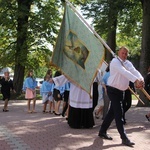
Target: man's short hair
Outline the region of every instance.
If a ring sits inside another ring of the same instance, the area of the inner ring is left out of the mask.
[[[129,49],[127,47],[123,46],[119,48],[119,50],[123,49],[128,51],[129,53]]]

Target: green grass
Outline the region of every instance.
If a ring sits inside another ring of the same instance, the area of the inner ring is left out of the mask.
[[[137,100],[136,96],[132,94],[132,100]],[[138,94],[137,96],[139,96]]]

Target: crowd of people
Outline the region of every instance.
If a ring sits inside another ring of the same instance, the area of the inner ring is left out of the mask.
[[[108,66],[104,75],[102,74],[101,70],[97,69],[97,75],[94,80],[93,85],[91,89],[93,89],[93,95],[92,97],[84,90],[75,83],[69,80],[59,71],[55,72],[54,77],[52,74],[52,70],[49,69],[44,77],[44,80],[39,90],[42,97],[43,110],[41,111],[44,113],[52,113],[58,116],[66,117],[68,121],[69,126],[73,128],[91,128],[95,125],[94,120],[94,115],[97,120],[102,116],[103,123],[102,124],[98,136],[104,139],[111,140],[113,139],[106,133],[113,120],[115,119],[117,129],[119,133],[122,140],[122,144],[133,147],[134,143],[130,141],[125,131],[124,126],[126,122],[125,114],[131,106],[132,99],[131,92],[128,88],[130,86],[135,92],[135,88],[143,88],[145,83],[145,87],[146,91],[150,94],[150,68],[149,66],[148,73],[145,78],[137,71],[130,61],[127,60],[128,53],[128,49],[125,47],[121,47],[118,52],[118,56],[112,59],[112,60]],[[27,109],[28,113],[32,113],[36,112],[35,108],[36,104],[36,88],[39,88],[33,74],[34,74],[31,69],[24,81],[23,88],[24,93],[25,91],[25,99],[27,99]],[[10,98],[10,90],[13,90],[15,92],[12,81],[9,77],[9,72],[4,72],[4,78],[0,79],[1,88],[2,96],[3,94],[4,106],[3,111],[5,112],[9,111],[8,108],[8,102]],[[150,121],[150,112],[145,115],[148,121]],[[63,108],[61,113],[60,111],[60,105],[63,100]],[[33,101],[32,108],[31,105],[31,101]],[[46,107],[49,105],[49,108]]]
[[[23,86],[23,90],[25,93],[25,99],[27,99],[28,113],[32,113],[35,112],[36,96],[36,89],[39,88],[40,94],[42,98],[43,110],[42,112],[45,113],[53,113],[58,116],[62,114],[64,116],[65,113],[67,109],[68,101],[69,94],[68,93],[70,89],[69,84],[69,82],[61,86],[57,86],[49,80],[52,79],[52,71],[49,69],[44,77],[44,81],[42,82],[42,86],[40,87],[37,86],[37,83],[34,77],[33,76],[33,72],[34,71],[30,70],[24,82]],[[60,113],[60,104],[63,99],[64,99],[64,108],[63,113]],[[54,76],[55,77],[60,76],[62,72],[58,71],[57,70]],[[30,104],[32,100],[33,101],[33,105],[31,110]],[[47,108],[47,105],[49,105],[49,108]]]

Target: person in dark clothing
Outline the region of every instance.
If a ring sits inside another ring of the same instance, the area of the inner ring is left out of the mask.
[[[105,71],[106,71],[102,79],[103,93],[104,102],[103,115],[102,119],[104,120],[105,117],[109,109],[110,103],[110,102],[107,92],[107,87],[106,89],[108,79],[110,75],[109,63],[108,65]]]
[[[5,72],[4,75],[5,76],[1,79],[0,80],[1,88],[1,92],[3,96],[4,105],[3,112],[8,112],[9,111],[8,108],[8,102],[10,98],[10,94],[11,96],[10,91],[13,90],[15,92],[13,85],[13,81],[11,80],[9,76],[9,72]]]
[[[64,90],[64,86],[58,86],[54,85],[53,95],[55,102],[55,113],[54,114],[58,116],[62,114],[60,112],[59,114],[60,105],[63,98]],[[61,71],[56,71],[54,77],[57,77],[61,75]]]
[[[67,82],[65,85],[64,98],[64,102],[63,107],[62,116],[64,117],[66,112],[68,108],[69,92],[70,92],[70,82]],[[68,116],[67,115],[67,117],[68,117]]]
[[[128,111],[132,104],[132,94],[130,90],[128,88],[126,91],[125,89],[123,104],[123,112],[124,110],[123,114],[124,126],[126,124],[125,113]],[[135,90],[134,83],[130,81],[129,83],[129,87],[135,92]]]
[[[98,103],[98,95],[99,97],[98,90],[98,82],[95,81],[93,84],[93,108],[92,108],[93,110],[93,112]]]
[[[102,79],[102,73],[100,69],[97,70],[97,75],[94,80],[93,85],[93,92],[92,90],[93,94],[93,107],[92,108],[94,112],[96,105],[97,107],[99,95],[98,86]]]
[[[146,92],[150,95],[150,67],[149,65],[148,72],[144,78],[145,84],[145,88]]]
[[[146,92],[150,95],[150,65],[148,68],[148,72],[145,77],[144,79],[145,83],[145,88]],[[149,122],[150,120],[150,112],[146,114],[145,116]]]

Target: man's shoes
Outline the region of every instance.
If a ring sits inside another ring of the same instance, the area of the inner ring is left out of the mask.
[[[122,142],[122,144],[127,146],[134,147],[132,146],[136,144],[132,142],[128,139],[123,139]]]
[[[114,138],[109,137],[107,134],[103,133],[99,133],[98,136],[104,139],[111,140]]]

